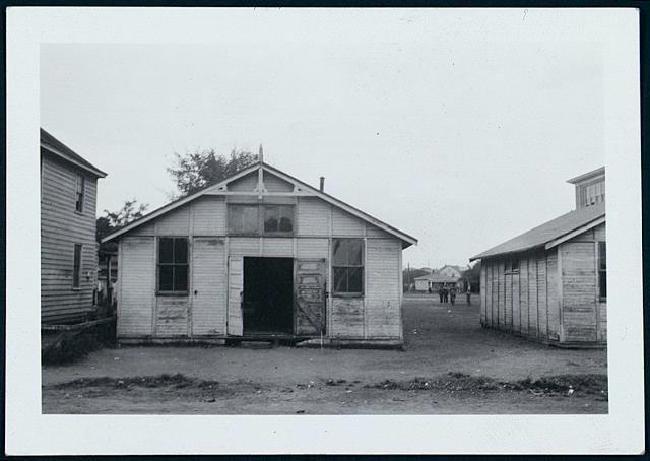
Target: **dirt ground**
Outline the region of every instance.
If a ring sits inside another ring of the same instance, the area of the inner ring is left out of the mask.
[[[99,350],[73,365],[43,368],[43,413],[175,413],[244,414],[354,414],[599,413],[607,413],[606,349],[561,349],[542,345],[480,327],[478,321],[478,306],[461,304],[451,307],[421,297],[403,300],[405,350],[306,349],[291,347],[277,347],[270,349],[251,349],[239,347],[126,347]]]

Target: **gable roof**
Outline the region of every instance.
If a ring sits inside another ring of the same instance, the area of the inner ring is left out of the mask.
[[[223,192],[228,184],[261,169],[261,170],[293,184],[310,196],[317,197],[345,211],[378,227],[389,234],[403,241],[402,249],[417,243],[416,239],[402,232],[398,229],[338,199],[272,167],[266,163],[262,162],[245,169],[219,183],[205,187],[201,190],[163,206],[133,221],[102,240],[103,243],[113,240],[147,222],[171,211],[204,195],[218,195]]]
[[[99,178],[103,178],[107,176],[107,174],[95,167],[88,161],[60,141],[52,135],[42,128],[40,129],[41,143],[41,147],[58,157]]]
[[[601,223],[605,222],[605,202],[596,205],[574,210],[559,217],[544,223],[500,245],[470,258],[470,261],[525,251],[537,248],[550,249],[569,239],[581,234]]]

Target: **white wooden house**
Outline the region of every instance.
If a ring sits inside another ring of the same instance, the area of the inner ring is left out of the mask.
[[[384,222],[325,193],[319,190],[264,163],[260,162],[229,179],[162,207],[131,223],[103,240],[119,242],[118,341],[123,342],[208,341],[221,342],[229,338],[263,337],[318,338],[340,343],[370,343],[396,345],[402,344],[401,298],[402,294],[402,250],[417,241]]]
[[[67,324],[83,321],[93,309],[93,294],[97,279],[97,246],[95,240],[95,216],[97,185],[98,179],[107,175],[46,131],[41,129],[41,302],[42,324]]]
[[[605,178],[604,167],[568,181],[576,186],[576,209],[557,218],[542,224],[521,235],[470,259],[481,259],[480,285],[481,308],[480,321],[483,326],[508,331],[547,343],[562,345],[606,343],[606,271]]]

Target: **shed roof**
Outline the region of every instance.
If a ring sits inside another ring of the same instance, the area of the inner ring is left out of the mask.
[[[596,205],[574,210],[559,217],[544,223],[510,240],[491,249],[470,258],[471,261],[512,253],[522,252],[542,247],[548,249],[553,247],[565,240],[564,238],[581,234],[596,225],[605,221],[605,202]]]
[[[80,155],[75,152],[52,135],[42,128],[40,130],[41,142],[41,146],[51,153],[99,178],[103,178],[108,175],[94,166]]]
[[[225,193],[224,187],[228,184],[259,170],[274,175],[283,180],[290,182],[299,187],[312,196],[320,198],[336,207],[364,220],[376,226],[402,241],[402,247],[406,248],[417,243],[416,239],[389,224],[374,217],[369,214],[338,199],[270,166],[266,163],[261,162],[239,172],[219,183],[208,186],[193,194],[176,200],[153,211],[135,220],[103,239],[102,243],[114,240],[122,235],[143,224],[175,209],[204,195],[219,195]]]

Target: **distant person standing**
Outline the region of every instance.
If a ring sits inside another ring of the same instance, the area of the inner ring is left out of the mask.
[[[439,296],[440,300],[441,305],[442,304],[444,300],[444,291],[442,287],[440,287],[438,291]]]
[[[455,305],[456,293],[456,289],[455,287],[451,287],[450,290],[450,299],[452,306]]]
[[[443,288],[443,303],[448,303],[449,299],[449,292],[448,288],[444,287]]]
[[[466,291],[466,301],[467,305],[471,305],[471,292],[470,287],[468,284]]]

